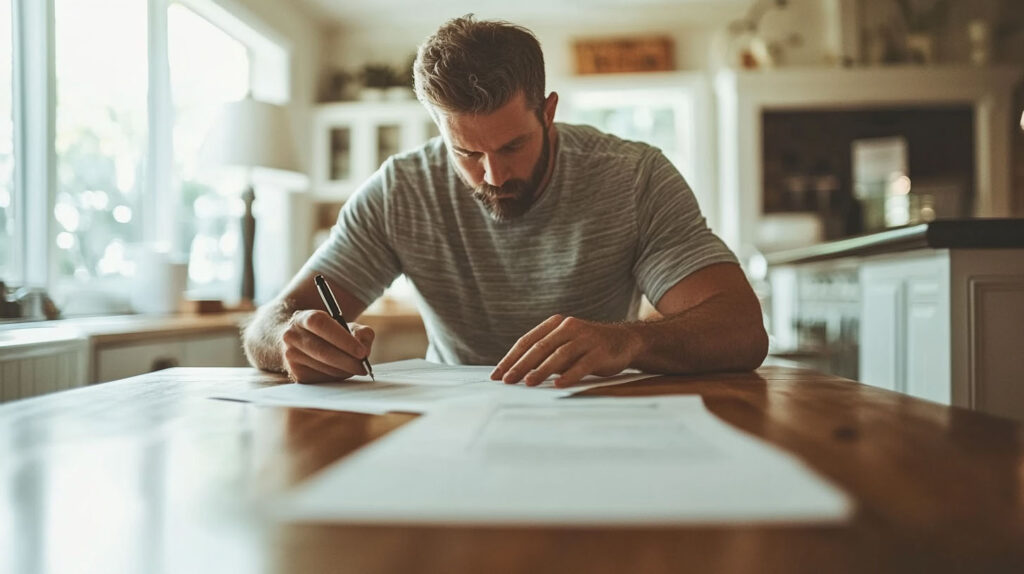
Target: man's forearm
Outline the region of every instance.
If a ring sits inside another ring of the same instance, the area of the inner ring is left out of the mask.
[[[263,370],[278,372],[285,372],[283,359],[281,352],[281,333],[286,327],[294,310],[284,301],[276,301],[264,305],[259,308],[251,321],[245,327],[243,333],[243,345],[247,358],[252,365]]]
[[[630,323],[623,326],[642,340],[641,351],[631,366],[648,372],[667,373],[691,373],[732,370],[752,370],[759,367],[767,353],[768,342],[759,306],[755,301],[738,301],[725,295],[712,297],[692,308],[677,314],[653,321]]]

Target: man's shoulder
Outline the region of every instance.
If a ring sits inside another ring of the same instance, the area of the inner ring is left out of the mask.
[[[444,203],[452,194],[453,176],[449,158],[441,137],[435,137],[419,147],[392,155],[383,164],[373,178],[378,183],[374,187],[379,195],[383,208],[387,210],[392,218],[404,219],[433,216],[439,205]]]
[[[646,143],[624,139],[589,125],[559,123],[558,128],[561,148],[565,153],[604,162],[620,160],[630,162],[635,162],[653,153],[658,153],[658,149]]]
[[[449,158],[443,140],[440,136],[436,136],[417,148],[396,154],[389,158],[390,167],[398,174],[410,177],[432,177],[446,173],[449,168]]]

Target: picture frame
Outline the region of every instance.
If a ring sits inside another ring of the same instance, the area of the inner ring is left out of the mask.
[[[575,71],[577,75],[670,71],[675,69],[674,62],[674,43],[671,38],[663,36],[649,37],[607,39],[585,39],[574,41]]]

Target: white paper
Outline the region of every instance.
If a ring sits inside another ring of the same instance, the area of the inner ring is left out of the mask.
[[[415,359],[374,365],[376,382],[366,376],[353,377],[346,381],[334,383],[302,384],[292,383],[216,395],[212,398],[236,400],[268,405],[340,410],[378,414],[391,411],[427,412],[452,401],[485,397],[521,401],[545,401],[568,396],[587,389],[620,384],[655,376],[650,374],[626,372],[612,377],[586,377],[578,384],[568,388],[555,388],[552,378],[535,387],[528,387],[523,383],[512,385],[490,380],[491,366],[451,366]]]
[[[728,426],[705,410],[699,396],[635,398],[585,398],[536,403],[497,402],[487,399],[452,403],[409,424],[314,476],[280,506],[281,517],[291,521],[456,524],[614,526],[705,523],[835,521],[847,519],[851,507],[847,497],[787,454]]]

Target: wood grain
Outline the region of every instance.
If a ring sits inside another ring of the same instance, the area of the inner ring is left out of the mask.
[[[302,479],[416,417],[405,413],[376,416],[305,409],[267,408],[205,398],[219,390],[250,388],[282,382],[279,377],[247,369],[175,369],[0,406],[0,572],[525,572],[1024,572],[1024,429],[1013,422],[931,403],[814,372],[767,366],[756,373],[661,378],[590,391],[583,395],[699,394],[710,411],[734,426],[789,451],[845,490],[858,503],[855,515],[847,524],[826,527],[810,525],[662,528],[466,528],[347,525],[281,525],[272,519],[273,502]]]

